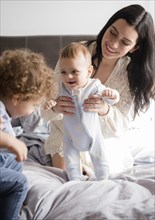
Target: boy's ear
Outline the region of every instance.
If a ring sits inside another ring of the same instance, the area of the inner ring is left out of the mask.
[[[92,74],[93,70],[93,66],[91,64],[88,68],[88,76],[90,77]]]
[[[17,93],[15,96],[14,94],[11,100],[14,106],[16,106],[19,101],[19,97],[20,97]]]

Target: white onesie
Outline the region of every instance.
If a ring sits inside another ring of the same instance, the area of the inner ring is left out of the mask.
[[[96,94],[101,95],[106,88],[98,79],[93,79],[89,78],[87,85],[85,87],[78,90],[70,90],[65,87],[63,83],[60,86],[60,96],[67,96],[72,97],[75,104],[76,109],[73,116],[64,115],[63,119],[64,131],[64,141],[63,145],[64,157],[66,163],[66,167],[67,173],[69,180],[82,180],[82,175],[80,169],[80,151],[89,151],[92,162],[94,167],[95,175],[98,180],[107,179],[109,175],[109,168],[106,157],[105,153],[105,149],[103,135],[101,130],[99,118],[98,113],[92,112],[87,112],[83,111],[83,104],[85,99],[87,99],[90,94]],[[117,98],[113,100],[111,99],[103,98],[108,104],[113,105],[119,101],[119,96],[118,92],[114,89]]]

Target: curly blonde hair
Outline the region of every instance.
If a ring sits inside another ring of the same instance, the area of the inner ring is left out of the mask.
[[[54,98],[57,90],[56,87],[53,70],[48,66],[44,57],[42,54],[33,52],[28,49],[16,49],[14,50],[7,50],[3,52],[0,58],[0,97],[11,99],[14,95],[19,94],[21,101],[32,100],[36,100],[43,96],[44,96],[48,99]]]

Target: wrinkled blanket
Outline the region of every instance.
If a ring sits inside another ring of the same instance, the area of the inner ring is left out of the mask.
[[[25,204],[22,210],[21,216],[23,220],[29,219],[44,220],[105,220],[103,219],[112,220],[155,220],[155,193],[154,164],[144,165],[139,165],[130,170],[129,171],[118,176],[112,177],[108,180],[100,181],[68,181],[65,172],[60,169],[42,166],[32,163],[26,162],[25,165],[24,172],[29,181],[29,189]]]
[[[28,159],[24,164],[24,173],[27,177],[29,182],[29,190],[23,207],[21,211],[21,220],[155,220],[155,214],[155,164],[153,159],[155,150],[146,152],[147,148],[145,148],[145,152],[141,153],[140,162],[139,164],[128,170],[119,174],[111,175],[109,180],[99,181],[68,181],[66,174],[63,170],[51,167],[51,161],[49,155],[45,155],[44,148],[44,143],[50,131],[50,125],[45,123],[40,117],[39,113],[37,112],[29,116],[21,118],[12,122],[18,138],[25,142],[29,150]]]

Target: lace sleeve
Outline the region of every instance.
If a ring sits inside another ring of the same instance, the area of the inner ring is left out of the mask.
[[[57,121],[52,121],[51,124],[51,131],[49,136],[46,142],[45,143],[45,153],[47,154],[51,154],[51,156],[54,156],[57,152],[62,158],[63,156],[63,120],[55,120]]]
[[[126,69],[126,67],[129,61],[128,58],[121,58],[118,63],[113,72],[109,78],[106,83],[106,87],[107,86],[117,90],[119,92],[120,96],[120,101],[116,104],[112,106],[110,106],[110,109],[107,115],[100,117],[100,121],[103,134],[106,139],[106,137],[108,138],[114,136],[119,136],[127,130],[129,125],[129,121],[133,118],[133,99],[131,95],[129,87],[127,74]]]

